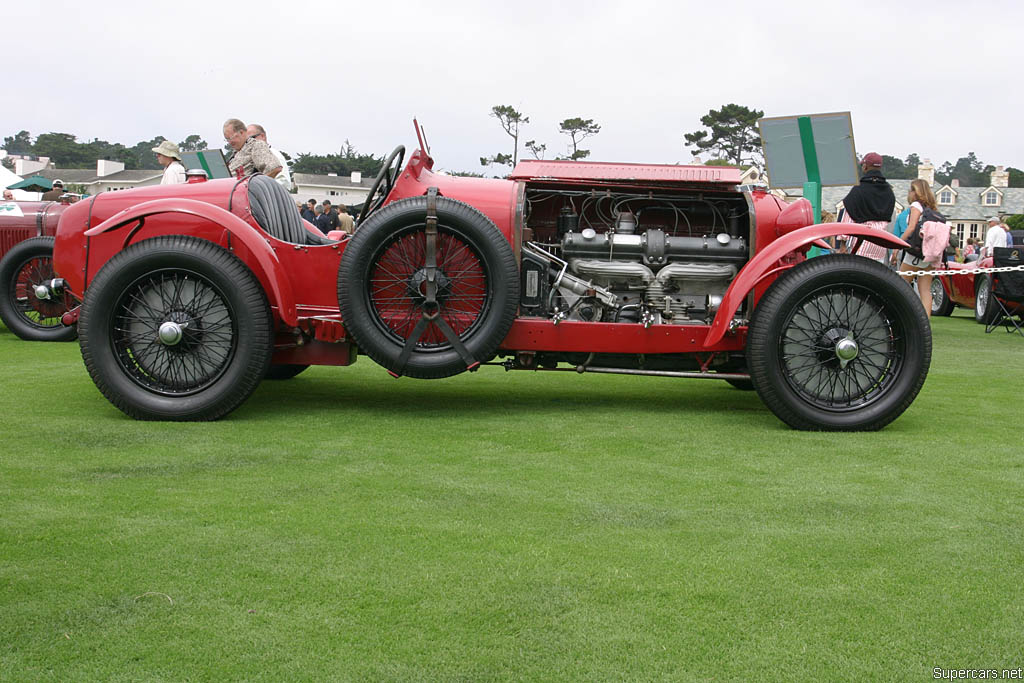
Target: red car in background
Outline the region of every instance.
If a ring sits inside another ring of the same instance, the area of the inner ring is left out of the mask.
[[[994,321],[998,313],[998,307],[992,292],[992,275],[976,272],[978,268],[992,267],[994,261],[990,256],[977,261],[964,264],[950,263],[945,267],[961,271],[956,274],[933,277],[932,288],[932,315],[949,316],[956,306],[973,309],[976,322],[987,325]],[[1012,302],[1007,302],[1008,309],[1014,311],[1019,305]]]
[[[62,325],[61,316],[75,305],[69,293],[53,285],[55,277],[52,260],[54,238],[60,216],[70,204],[50,201],[5,201],[0,204],[0,319],[8,329],[22,339],[33,341],[67,341],[75,338],[75,328]]]
[[[930,327],[917,297],[892,271],[864,258],[840,255],[804,260],[805,251],[820,238],[851,233],[895,249],[906,245],[891,235],[847,224],[814,225],[807,200],[788,205],[761,189],[741,189],[735,168],[524,160],[507,179],[465,178],[436,173],[418,127],[419,147],[404,167],[402,145],[388,156],[372,187],[354,236],[329,239],[299,218],[292,196],[265,175],[104,193],[70,207],[61,216],[54,255],[61,286],[83,302],[75,312],[84,362],[99,390],[125,414],[143,420],[216,420],[240,406],[265,377],[291,378],[312,364],[345,366],[366,354],[395,377],[443,378],[488,364],[517,370],[719,379],[743,389],[753,388],[780,419],[797,429],[866,430],[882,428],[906,410],[924,383],[931,356]]]

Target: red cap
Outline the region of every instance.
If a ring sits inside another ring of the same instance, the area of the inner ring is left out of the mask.
[[[883,160],[881,156],[873,151],[864,155],[861,161],[861,165],[879,168],[881,168],[883,164]]]

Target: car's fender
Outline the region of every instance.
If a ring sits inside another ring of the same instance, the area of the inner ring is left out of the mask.
[[[887,248],[904,249],[908,247],[907,243],[891,234],[862,225],[849,223],[829,223],[804,227],[784,235],[759,252],[743,267],[726,292],[704,343],[705,348],[709,348],[720,342],[728,331],[734,315],[745,297],[759,281],[774,269],[780,258],[820,239],[839,235],[858,236]]]
[[[115,230],[152,215],[171,213],[181,213],[205,219],[221,226],[242,243],[253,255],[265,274],[271,290],[271,303],[277,305],[280,317],[285,324],[293,327],[298,324],[296,304],[290,281],[274,251],[256,229],[232,213],[220,207],[202,201],[180,198],[170,198],[147,201],[125,209],[85,232],[86,237],[92,237]]]

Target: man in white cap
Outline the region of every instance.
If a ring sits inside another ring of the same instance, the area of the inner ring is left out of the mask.
[[[989,228],[985,238],[985,246],[983,256],[992,256],[994,247],[1007,247],[1007,233],[1002,225],[998,216],[993,216],[988,219]]]
[[[151,149],[156,155],[158,162],[165,169],[160,185],[169,184],[178,184],[186,182],[185,170],[181,160],[180,151],[178,145],[168,140],[164,140],[156,147]]]
[[[64,185],[61,179],[56,179],[52,181],[52,186],[51,190],[44,192],[41,196],[41,201],[59,201],[60,197],[65,193]]]

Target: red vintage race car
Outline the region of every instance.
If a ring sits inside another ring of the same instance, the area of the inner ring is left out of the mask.
[[[69,293],[54,285],[55,275],[52,260],[54,238],[60,216],[70,204],[50,201],[42,202],[9,201],[0,203],[0,318],[8,329],[22,339],[34,341],[67,341],[75,338],[75,328],[63,325],[60,318],[76,304]]]
[[[974,310],[976,323],[987,325],[993,322],[998,314],[998,307],[992,291],[992,276],[984,273],[978,273],[976,269],[992,267],[994,259],[990,256],[983,259],[965,264],[949,263],[944,267],[958,272],[954,274],[934,277],[931,285],[932,295],[932,315],[949,316],[957,305]],[[1018,303],[1006,301],[1006,307],[1012,312],[1020,307]]]
[[[726,380],[739,388],[755,388],[774,414],[798,429],[871,430],[887,425],[909,406],[925,381],[931,354],[930,327],[919,301],[896,274],[865,258],[841,255],[805,260],[804,253],[817,239],[850,232],[889,247],[906,246],[890,235],[845,224],[814,225],[808,202],[787,205],[763,190],[738,188],[739,170],[731,168],[524,160],[507,179],[462,178],[433,172],[433,161],[420,135],[418,148],[403,168],[404,146],[393,150],[376,179],[353,237],[331,240],[300,219],[292,196],[264,175],[102,194],[65,210],[57,234],[55,262],[65,288],[83,301],[76,314],[84,363],[100,391],[127,415],[140,419],[205,420],[220,418],[239,406],[265,377],[288,378],[312,364],[345,366],[364,353],[395,376],[442,378],[490,364],[510,370],[557,370]]]

